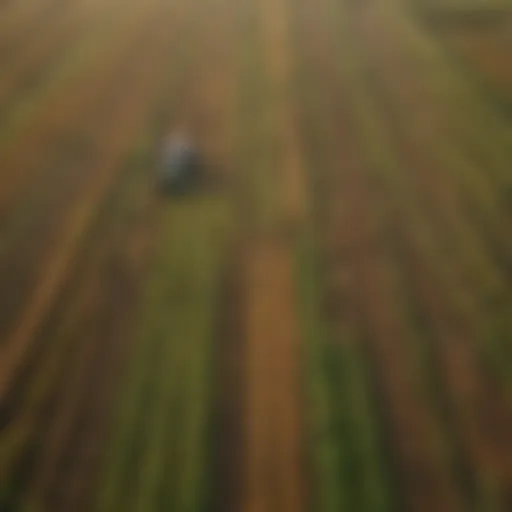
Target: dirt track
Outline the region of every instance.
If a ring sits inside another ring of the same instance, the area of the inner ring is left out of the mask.
[[[273,161],[274,185],[277,189],[274,223],[246,246],[242,274],[243,326],[245,382],[244,414],[245,432],[244,462],[241,501],[238,510],[252,512],[287,510],[293,512],[305,511],[307,495],[307,483],[304,465],[305,453],[302,447],[304,418],[301,366],[302,341],[298,311],[294,256],[295,238],[303,226],[306,208],[303,170],[297,131],[293,90],[294,66],[291,45],[289,2],[261,2],[262,46],[268,82],[270,105],[275,105],[269,113],[274,136],[283,153]]]

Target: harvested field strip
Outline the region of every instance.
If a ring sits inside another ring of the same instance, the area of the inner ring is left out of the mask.
[[[391,227],[382,216],[379,198],[373,187],[374,180],[383,178],[373,172],[386,161],[382,154],[376,155],[372,149],[367,162],[355,159],[351,152],[349,158],[350,166],[344,166],[348,181],[341,183],[341,190],[350,195],[345,199],[352,217],[358,226],[358,235],[354,235],[354,249],[363,248],[364,252],[353,256],[354,260],[352,264],[353,284],[350,294],[354,303],[375,369],[379,378],[386,406],[385,410],[389,412],[390,432],[397,450],[397,463],[401,481],[405,482],[402,491],[406,508],[452,510],[461,508],[460,490],[456,479],[448,467],[442,449],[442,432],[431,416],[431,409],[428,401],[422,400],[423,384],[418,378],[409,341],[414,337],[413,329],[405,316],[396,275],[397,269],[388,248],[384,242],[390,235]],[[350,142],[350,127],[342,130],[341,140],[349,138],[345,152],[352,147],[374,147],[382,138],[372,129],[371,112],[367,109],[368,101],[361,98],[361,85],[356,82],[354,58],[345,40],[341,39],[336,48],[345,68],[343,72],[346,95],[352,99],[347,103],[353,106],[353,116],[360,142]],[[425,476],[414,482],[408,479],[418,471]],[[338,24],[338,35],[347,34],[346,29]],[[407,445],[402,445],[399,439],[409,439]],[[333,10],[333,19],[341,19]]]
[[[80,246],[83,236],[94,217],[97,206],[104,198],[110,186],[114,183],[120,167],[119,163],[125,153],[127,141],[133,140],[137,126],[147,111],[146,96],[154,91],[158,80],[158,70],[149,59],[135,81],[130,109],[125,109],[119,122],[123,129],[116,132],[109,143],[109,152],[98,167],[96,179],[90,183],[64,225],[53,252],[43,266],[44,270],[31,298],[19,317],[17,326],[11,334],[1,361],[1,374],[0,397],[3,399],[10,388],[30,346],[36,332],[52,304],[58,295],[65,281],[68,270]]]
[[[152,61],[145,56],[158,54],[158,59],[165,58],[161,50],[165,40],[160,36],[160,42],[139,45],[136,55],[142,56],[135,66],[130,60],[115,68],[108,88],[91,110],[84,115],[79,131],[73,130],[65,136],[61,144],[66,144],[66,138],[72,141],[76,138],[75,148],[55,154],[58,158],[41,177],[41,182],[34,180],[33,186],[40,202],[30,202],[30,197],[14,211],[4,232],[0,254],[0,281],[7,287],[14,277],[16,293],[0,298],[4,320],[0,329],[4,339],[9,328],[15,320],[15,316],[37,281],[40,263],[57,242],[64,222],[86,187],[95,180],[100,172],[99,163],[110,155],[112,142],[119,134],[119,122],[133,101],[132,96],[136,94],[137,82],[148,66],[157,67],[157,60]],[[157,33],[152,26],[153,42]],[[34,252],[38,252],[38,260],[33,258]],[[175,31],[169,33],[174,37],[178,35]],[[126,80],[131,85],[123,86]]]
[[[509,64],[510,58],[510,46],[508,40],[508,28],[512,22],[512,15],[502,25],[498,25],[495,29],[485,29],[473,35],[470,30],[460,29],[449,29],[441,33],[442,40],[454,52],[456,57],[465,64],[470,76],[475,74],[485,87],[491,91],[495,91],[505,104],[510,104],[512,100],[512,75]]]
[[[49,111],[58,110],[59,102],[66,104],[71,100],[73,91],[79,90],[86,84],[82,83],[84,73],[93,80],[97,78],[95,72],[105,72],[105,60],[97,57],[101,55],[115,55],[136,31],[136,27],[144,25],[143,21],[148,12],[148,5],[141,9],[126,4],[126,8],[120,16],[114,5],[109,3],[105,8],[104,14],[89,32],[84,34],[63,58],[52,74],[37,87],[20,97],[4,114],[0,128],[0,150],[2,154],[12,149],[10,146],[15,144],[28,132],[43,123],[50,123]],[[106,46],[108,52],[104,52]]]
[[[63,115],[59,119],[59,124],[51,131],[52,126],[46,126],[46,131],[42,134],[42,126],[33,129],[29,137],[20,141],[21,145],[30,143],[33,138],[42,138],[38,145],[29,147],[42,150],[36,154],[39,158],[23,156],[22,147],[14,147],[6,154],[3,163],[30,175],[33,179],[26,186],[29,198],[23,201],[21,197],[7,197],[12,207],[27,210],[35,191],[45,186],[50,190],[54,190],[55,186],[51,187],[47,184],[50,170],[65,164],[72,168],[66,170],[66,176],[79,164],[96,157],[97,147],[105,144],[100,136],[95,138],[99,130],[105,129],[97,119],[100,114],[110,117],[115,108],[125,96],[124,92],[120,93],[122,83],[138,71],[140,63],[133,65],[133,49],[142,54],[152,54],[147,41],[148,30],[155,30],[147,18],[140,23],[141,27],[123,36],[123,43],[111,54],[105,55],[105,60],[100,60],[95,69],[100,74],[99,78],[93,76],[77,90],[73,90],[69,97],[62,99],[64,104],[60,106]],[[16,224],[20,215],[14,210],[11,217],[4,221],[3,230],[11,229],[10,223]],[[72,97],[79,92],[78,97]],[[85,102],[82,106],[79,101]]]
[[[394,127],[390,138],[397,149],[405,169],[400,178],[404,187],[418,199],[416,207],[424,222],[431,222],[431,230],[439,240],[436,245],[438,267],[445,267],[454,290],[458,289],[464,297],[466,314],[477,330],[481,332],[490,353],[494,344],[485,333],[490,331],[496,322],[493,304],[507,294],[506,277],[508,269],[498,267],[509,250],[499,249],[503,257],[495,260],[490,256],[488,248],[488,236],[480,231],[478,223],[471,223],[471,213],[464,210],[464,205],[457,197],[459,186],[458,176],[453,176],[455,165],[432,165],[430,155],[442,155],[444,150],[432,143],[443,140],[438,137],[429,137],[427,144],[420,142],[421,138],[412,136],[411,124],[415,121],[409,119],[407,130],[399,120],[403,120],[412,107],[404,103],[405,92],[402,86],[407,83],[407,78],[396,69],[392,72],[384,68],[375,70],[372,82],[375,91],[380,91],[376,98],[388,124]],[[393,51],[393,59],[379,57],[378,63],[393,70],[393,60],[398,61],[399,49]],[[506,241],[502,223],[496,222],[493,235],[494,240]],[[428,105],[431,97],[424,95],[415,100],[417,104]],[[370,32],[377,38],[380,30],[375,25]],[[374,53],[385,44],[381,42],[369,51]],[[410,93],[419,87],[409,84],[406,90]],[[377,58],[371,54],[368,59],[377,62]],[[390,79],[392,75],[398,77],[396,82]],[[433,106],[428,111],[437,111]],[[422,115],[417,111],[416,118]]]
[[[497,333],[507,329],[502,317],[510,315],[510,305],[506,300],[510,275],[511,249],[504,219],[507,215],[503,210],[495,216],[492,226],[488,223],[483,224],[474,219],[473,224],[479,232],[472,234],[469,223],[458,237],[452,230],[445,239],[444,246],[450,250],[442,250],[442,244],[438,244],[439,248],[436,260],[439,268],[446,266],[445,278],[450,279],[452,292],[458,290],[459,305],[465,313],[467,320],[471,322],[484,355],[489,358],[496,370],[503,374],[502,352],[506,348]],[[414,165],[409,161],[408,168],[416,170],[416,174],[420,186],[418,190],[421,195],[427,188],[428,181],[436,177],[441,181],[433,192],[438,195],[444,195],[444,200],[440,201],[433,198],[425,211],[425,219],[435,219],[436,210],[454,209],[457,204],[462,211],[457,215],[460,227],[464,217],[471,219],[471,211],[463,211],[463,203],[456,198],[456,188],[468,173],[468,167],[455,160],[445,162],[439,170],[437,166],[428,165],[429,155],[444,155],[444,148],[431,145],[426,147],[416,146],[416,157]],[[435,228],[436,236],[443,231],[443,226],[450,223],[450,214],[439,219]],[[422,98],[417,98],[416,103],[428,104],[433,103],[431,110],[441,110],[434,108],[435,102],[431,95],[424,94]],[[398,148],[407,148],[417,142],[407,141],[404,133],[399,143]],[[389,119],[398,117],[397,111],[401,108],[398,95],[395,100],[394,112],[390,113]],[[380,74],[382,82],[394,74],[401,76],[396,69],[394,72],[384,71]],[[433,141],[451,140],[447,133],[446,138],[437,136],[428,138]],[[481,259],[487,251],[495,257],[495,261]],[[424,154],[425,165],[420,166],[419,154]],[[474,187],[475,193],[483,193],[482,188]],[[408,158],[412,154],[405,149],[404,157]],[[496,192],[489,192],[488,197],[496,197]],[[411,91],[415,89],[410,82],[407,90]],[[382,83],[381,90],[391,89]],[[397,127],[393,133],[404,132]],[[459,147],[459,153],[464,155],[464,149]],[[478,170],[483,173],[484,166]],[[411,132],[409,121],[408,134]],[[444,128],[440,126],[437,133]]]
[[[458,9],[453,10],[444,6],[422,8],[413,1],[412,6],[419,23],[424,24],[442,44],[447,55],[463,76],[474,83],[477,88],[494,103],[496,110],[500,111],[510,118],[512,103],[512,76],[508,65],[510,58],[509,32],[512,19],[512,4],[498,5],[486,4],[477,9],[473,10],[470,5],[463,5]]]
[[[0,60],[10,57],[11,52],[15,51],[25,43],[25,34],[30,33],[46,21],[48,17],[54,15],[56,10],[62,7],[61,0],[29,0],[25,2],[9,2],[9,7],[3,4],[0,8],[1,17],[0,18]]]
[[[420,139],[420,135],[412,135],[411,122],[406,130],[402,122],[405,118],[406,110],[410,112],[412,107],[403,101],[405,95],[397,87],[398,83],[404,84],[404,77],[393,85],[385,82],[389,72],[376,71],[372,80],[375,90],[380,90],[378,98],[382,112],[386,113],[389,124],[393,126],[393,137],[402,151],[406,166],[411,170],[404,174],[403,181],[422,198],[422,205],[426,211],[426,216],[435,226],[439,233],[442,246],[460,250],[459,254],[445,250],[446,256],[464,263],[468,275],[474,274],[473,282],[468,283],[472,287],[473,294],[489,298],[499,293],[502,286],[504,270],[500,269],[489,250],[486,243],[487,237],[486,230],[490,230],[497,241],[505,245],[499,214],[495,214],[491,225],[483,226],[483,234],[480,229],[481,223],[472,221],[472,212],[468,211],[464,203],[465,197],[460,197],[459,186],[452,174],[453,164],[437,162],[429,155],[443,155],[443,149],[428,144],[427,139]],[[420,101],[424,104],[429,100],[423,97]],[[413,86],[409,84],[408,91],[412,90]],[[506,245],[501,250],[506,252]],[[392,68],[392,62],[387,66]],[[381,63],[386,60],[380,58]]]
[[[49,75],[56,70],[69,53],[83,36],[98,20],[106,6],[105,2],[87,3],[86,9],[82,9],[83,4],[79,2],[75,5],[70,2],[50,22],[43,24],[34,32],[30,34],[29,43],[25,45],[19,55],[15,55],[10,62],[4,64],[3,71],[5,78],[0,85],[0,107],[2,111],[2,118],[8,115],[8,109],[14,109],[17,98],[23,98],[27,93],[36,88],[43,81],[50,80]]]
[[[400,12],[399,3],[395,1],[385,4],[390,14],[387,18],[391,29],[398,32],[416,54],[416,58],[431,70],[430,74],[436,77],[436,94],[448,101],[443,102],[447,117],[448,126],[452,127],[452,136],[463,144],[465,149],[474,161],[485,165],[485,172],[488,172],[498,186],[503,186],[506,190],[510,185],[510,178],[507,165],[512,155],[512,129],[506,117],[502,116],[493,103],[484,92],[460,73],[444,53],[441,45],[430,36],[422,26],[413,22],[412,18]]]
[[[435,294],[435,301],[429,304],[429,317],[433,324],[439,327],[435,341],[439,342],[438,348],[441,352],[441,362],[446,388],[452,402],[452,406],[458,415],[459,433],[465,441],[465,446],[474,462],[472,469],[480,474],[477,479],[484,487],[483,492],[493,494],[496,489],[496,478],[504,484],[506,489],[509,485],[508,480],[508,449],[501,438],[501,452],[489,451],[489,442],[494,443],[489,439],[482,422],[483,418],[489,416],[492,409],[493,419],[490,424],[506,426],[510,424],[508,416],[509,407],[496,383],[489,379],[477,363],[470,336],[457,314],[453,315],[453,306],[443,302],[445,309],[442,317],[435,318],[435,314],[442,314],[438,304],[443,295]],[[416,256],[429,254],[428,248],[402,223],[397,219],[410,219],[415,217],[415,207],[406,203],[404,196],[397,196],[389,189],[389,198],[395,198],[395,207],[400,208],[393,217],[397,225],[406,230],[402,240]],[[390,152],[381,154],[380,162],[387,162],[387,170],[392,173],[393,158]],[[474,417],[483,411],[478,396],[487,396],[485,415],[479,421]],[[383,131],[379,134],[374,132],[373,141],[384,140]],[[432,286],[433,268],[429,262],[429,281]],[[378,118],[373,116],[373,130],[378,130]],[[367,97],[366,102],[361,101],[354,104],[360,107],[370,104]],[[417,296],[427,298],[426,290],[422,290]],[[424,270],[416,272],[418,276],[424,276],[428,273]],[[354,86],[360,95],[365,90]],[[464,410],[471,402],[474,408]],[[367,110],[367,122],[371,118]],[[475,450],[479,453],[475,461]],[[446,288],[438,285],[438,290]],[[470,409],[472,418],[468,417]]]
[[[244,475],[246,479],[240,509],[244,511],[299,511],[304,509],[304,487],[300,441],[301,414],[299,386],[299,372],[300,338],[296,329],[294,305],[293,266],[288,247],[265,243],[248,249],[246,276],[246,310],[244,314],[246,321],[246,393],[245,408],[247,421]]]
[[[402,107],[402,112],[395,124],[403,126],[406,115],[409,122],[408,134],[413,137],[417,152],[421,152],[436,167],[448,168],[443,174],[449,180],[447,184],[453,189],[455,177],[463,193],[459,201],[465,205],[465,213],[476,226],[482,226],[482,234],[490,237],[503,254],[503,259],[510,262],[511,250],[507,237],[503,237],[502,219],[506,212],[507,205],[500,200],[492,179],[487,175],[486,167],[490,162],[472,162],[464,144],[454,139],[445,107],[450,100],[446,93],[442,96],[436,89],[431,76],[439,76],[438,72],[432,72],[433,63],[428,66],[421,66],[421,73],[406,73],[411,68],[419,67],[420,63],[417,50],[399,30],[392,30],[392,23],[385,20],[392,14],[383,12],[379,11],[360,16],[367,26],[364,31],[367,50],[371,55],[373,73],[369,74],[369,80],[382,82],[374,85],[377,91],[379,85],[385,86],[380,94],[389,96],[387,102],[390,109]],[[384,66],[393,67],[393,73],[378,71]],[[436,145],[436,151],[432,151],[432,145]],[[410,112],[414,112],[414,117],[410,118]],[[477,243],[472,252],[476,251]]]
[[[158,11],[152,6],[147,4],[143,12],[134,11],[129,22],[117,33],[113,43],[97,62],[89,80],[82,80],[75,82],[75,86],[51,99],[46,98],[44,104],[45,108],[18,138],[11,142],[0,157],[1,171],[4,176],[3,186],[0,192],[0,218],[4,219],[23,184],[28,182],[41,168],[40,162],[44,161],[47,152],[53,148],[52,143],[58,135],[62,136],[67,127],[75,123],[80,127],[80,119],[101,97],[100,95],[111,87],[120,68],[128,65],[130,54],[140,44],[158,15]],[[112,37],[111,32],[106,30],[105,36]],[[72,61],[76,67],[80,59]],[[30,153],[25,148],[31,148]],[[98,43],[98,39],[91,40]]]

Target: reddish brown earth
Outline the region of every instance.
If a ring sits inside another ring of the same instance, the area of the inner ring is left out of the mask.
[[[242,266],[242,333],[244,337],[244,396],[243,461],[240,505],[235,509],[249,512],[282,511],[298,512],[307,509],[307,484],[304,467],[303,433],[304,417],[301,368],[302,340],[298,310],[294,257],[294,237],[284,237],[286,233],[294,235],[303,227],[306,209],[302,158],[296,122],[293,89],[294,65],[289,28],[289,5],[283,1],[271,2],[262,2],[262,43],[272,106],[272,128],[283,152],[275,161],[275,185],[279,191],[275,224],[276,233],[258,235],[245,248],[245,260]]]
[[[301,416],[299,369],[300,340],[294,304],[293,263],[286,247],[273,242],[263,242],[249,248],[247,266],[245,270],[245,299],[246,309],[243,313],[245,320],[245,377],[247,381],[244,404],[245,420],[244,478],[240,509],[249,512],[277,511],[282,510],[299,511],[304,509],[304,483],[302,471],[301,440],[300,428]]]

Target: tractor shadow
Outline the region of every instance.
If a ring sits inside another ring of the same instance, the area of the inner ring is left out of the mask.
[[[177,185],[166,185],[159,182],[157,178],[156,165],[153,171],[153,185],[155,190],[155,194],[163,201],[185,201],[194,198],[201,198],[213,196],[221,196],[227,194],[231,187],[230,173],[227,173],[224,166],[220,163],[207,163],[201,162],[198,175],[185,183],[181,183]]]

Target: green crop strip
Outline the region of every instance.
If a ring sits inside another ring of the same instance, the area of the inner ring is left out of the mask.
[[[413,196],[408,189],[407,181],[401,171],[399,163],[390,145],[380,118],[367,87],[363,86],[364,57],[353,50],[353,45],[348,44],[346,37],[351,33],[344,17],[345,13],[340,12],[335,15],[338,22],[340,39],[339,51],[345,65],[346,73],[345,78],[350,89],[353,109],[357,123],[357,127],[365,146],[369,150],[367,155],[368,163],[368,168],[372,173],[374,179],[383,185],[391,200],[399,207],[401,214],[407,218],[409,223],[419,221]],[[422,253],[426,256],[427,260],[436,261],[432,254],[435,238],[432,232],[426,231],[426,226],[421,226],[414,232],[409,232],[408,236],[414,236],[414,243],[418,244]],[[471,468],[478,473],[475,484],[479,486],[475,491],[480,504],[496,503],[498,499],[494,494],[494,490],[487,486],[488,480],[486,475],[482,473],[480,468]],[[464,297],[456,297],[451,291],[449,295],[459,308]],[[436,272],[441,269],[435,268]]]
[[[377,511],[394,510],[394,499],[389,472],[390,468],[385,466],[373,394],[370,388],[367,364],[359,342],[348,329],[344,333],[330,325],[320,307],[323,301],[322,285],[324,281],[314,239],[311,234],[304,236],[299,248],[298,271],[301,283],[303,331],[306,339],[305,359],[308,363],[308,396],[311,414],[309,422],[314,480],[313,502],[310,510],[330,512],[345,510]]]
[[[311,241],[305,239],[299,251],[299,275],[301,279],[300,291],[302,306],[301,314],[305,339],[304,359],[307,363],[307,392],[309,411],[308,425],[311,449],[311,459],[313,467],[313,501],[310,509],[322,512],[336,512],[344,509],[349,491],[348,482],[342,480],[340,485],[340,478],[343,474],[340,444],[343,448],[343,439],[339,439],[334,430],[334,415],[330,384],[326,376],[323,348],[330,336],[319,310],[321,298],[318,288],[318,276],[313,259],[315,248]]]
[[[396,502],[391,465],[387,463],[382,436],[383,427],[378,415],[376,396],[359,333],[349,319],[335,327],[332,320],[322,308],[328,272],[321,259],[319,239],[313,232],[322,233],[329,214],[326,204],[337,159],[333,151],[336,145],[334,126],[325,122],[330,117],[320,103],[322,95],[315,80],[322,80],[308,69],[308,63],[303,57],[299,63],[299,84],[303,123],[310,145],[306,158],[313,204],[313,223],[306,227],[297,249],[297,260],[305,344],[304,360],[307,364],[307,381],[311,459],[313,466],[313,499],[311,509],[317,511],[360,510],[395,510]],[[300,48],[304,43],[304,31],[300,21],[297,6],[294,27],[295,46]]]
[[[203,510],[206,498],[205,465],[207,423],[209,366],[214,307],[218,290],[218,279],[227,229],[225,201],[201,198],[181,204],[169,205],[164,217],[165,231],[149,284],[144,309],[141,314],[138,342],[140,353],[135,355],[135,372],[126,391],[126,400],[121,414],[120,429],[113,442],[114,452],[100,500],[99,510],[116,510],[121,505],[126,511],[134,499],[136,510]],[[126,476],[131,480],[130,493],[122,482],[127,483]],[[137,457],[130,457],[130,449]]]
[[[118,424],[112,435],[112,446],[108,456],[105,477],[101,484],[98,511],[125,510],[171,510],[192,512],[206,510],[210,501],[210,455],[209,438],[211,430],[211,367],[216,315],[227,242],[232,231],[231,210],[227,196],[200,192],[192,197],[172,198],[162,206],[160,231],[155,260],[149,277],[138,324],[137,344],[123,397]],[[195,45],[189,45],[188,52],[180,62],[184,66],[179,72],[185,81],[195,63]],[[192,28],[198,17],[206,21],[205,14],[197,11],[206,6],[198,1],[188,14],[187,27]],[[198,37],[192,29],[187,37]],[[199,32],[202,24],[195,26]]]
[[[158,257],[153,267],[140,320],[137,351],[134,356],[135,366],[127,387],[118,431],[114,432],[113,451],[101,496],[99,510],[128,509],[134,500],[136,510],[203,510],[206,499],[206,437],[208,428],[209,366],[215,306],[225,242],[229,226],[227,205],[222,198],[197,198],[166,206],[163,221],[165,227],[161,243],[157,249]]]

